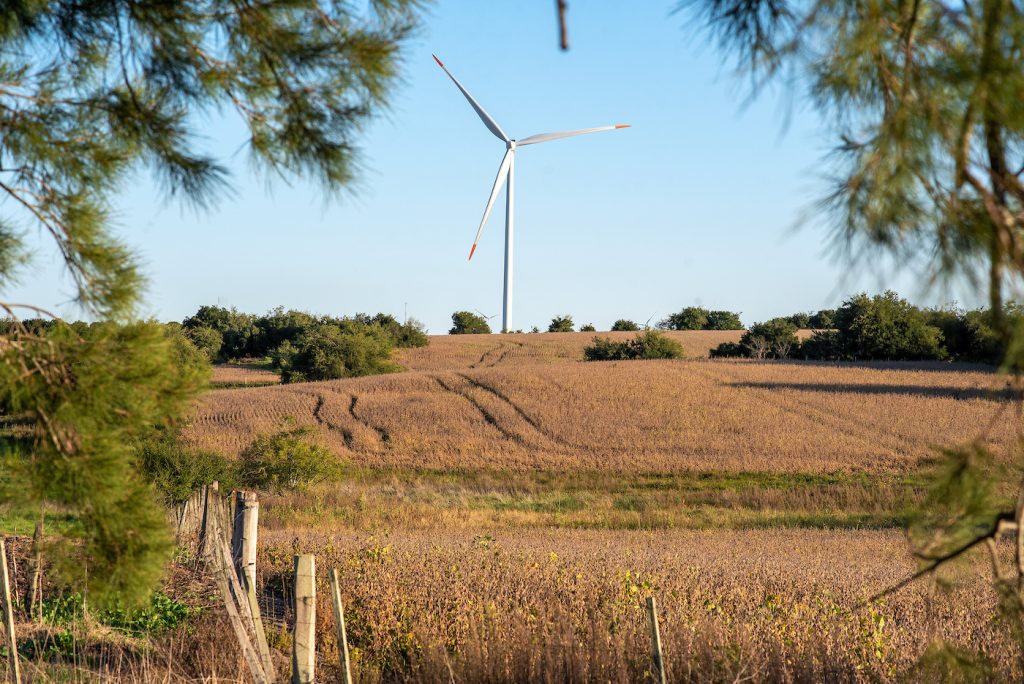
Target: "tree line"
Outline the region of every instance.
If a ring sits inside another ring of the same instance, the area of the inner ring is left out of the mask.
[[[738,343],[723,343],[710,352],[713,357],[735,357],[848,361],[861,360],[897,361],[946,360],[999,364],[1007,354],[1004,339],[997,330],[993,312],[989,309],[964,310],[952,307],[936,308],[919,308],[890,290],[872,297],[863,293],[848,298],[837,310],[824,310],[814,314],[797,314],[756,323],[746,330]],[[1015,325],[1024,325],[1024,308],[1011,302],[1003,307],[1001,314]],[[797,336],[798,329],[815,329],[809,338],[801,339]]]

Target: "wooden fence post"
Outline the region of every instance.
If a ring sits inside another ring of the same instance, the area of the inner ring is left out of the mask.
[[[214,481],[203,488],[202,520],[200,526],[200,532],[198,548],[198,555],[203,556],[208,553],[207,546],[208,539],[211,531],[211,517],[215,515],[219,514],[219,485],[218,481]]]
[[[295,582],[294,592],[295,604],[295,623],[293,639],[292,668],[292,684],[313,684],[315,675],[315,635],[316,621],[315,606],[316,602],[315,589],[315,557],[311,553],[294,556]]]
[[[653,596],[648,596],[647,601],[648,615],[650,624],[651,642],[652,674],[654,679],[657,684],[666,684],[666,677],[660,633],[658,622],[656,604]]]
[[[8,562],[5,541],[0,537],[0,599],[2,603],[4,622],[4,630],[6,634],[6,643],[9,653],[9,661],[14,684],[21,684],[20,666],[18,657],[16,637],[14,627],[13,602],[12,602],[8,572]]]
[[[249,586],[255,590],[256,584],[256,560],[258,525],[258,500],[256,492],[239,491],[235,493],[235,504],[233,514],[232,537],[231,548],[233,561],[240,580],[245,576],[248,581]]]
[[[331,597],[334,611],[336,635],[339,663],[342,673],[342,684],[352,684],[351,671],[343,607],[340,594],[340,584],[337,569],[332,567],[330,574]]]
[[[41,623],[42,619],[42,547],[44,531],[44,519],[41,513],[40,519],[35,525],[31,550],[32,556],[28,564],[28,575],[25,592],[25,603],[30,618],[37,618]]]

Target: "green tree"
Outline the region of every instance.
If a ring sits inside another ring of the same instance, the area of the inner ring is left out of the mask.
[[[658,327],[663,329],[678,330],[704,330],[708,322],[709,310],[699,307],[686,307],[679,312],[672,314],[658,323]]]
[[[204,356],[210,363],[218,360],[220,356],[223,343],[223,336],[221,332],[213,328],[206,326],[201,326],[188,329],[184,334]]]
[[[703,329],[708,330],[742,330],[744,327],[741,321],[739,313],[721,310],[708,311],[708,317]]]
[[[393,341],[385,331],[377,326],[354,323],[344,328],[329,324],[318,324],[304,331],[294,342],[294,349],[287,361],[282,363],[282,381],[286,383],[324,380],[396,372],[402,369],[391,360]]]
[[[130,444],[146,430],[175,421],[202,380],[198,371],[181,369],[177,343],[157,324],[135,322],[144,282],[134,253],[116,236],[109,218],[118,191],[142,166],[151,170],[166,194],[198,207],[211,206],[229,182],[223,164],[196,146],[205,113],[236,114],[256,167],[269,176],[313,178],[329,193],[341,192],[355,176],[357,135],[384,102],[398,71],[399,50],[413,27],[415,0],[372,0],[366,9],[317,0],[253,3],[210,1],[134,2],[83,0],[75,3],[37,2],[7,4],[0,11],[0,193],[8,210],[0,227],[0,288],[6,288],[25,266],[27,249],[18,223],[32,223],[55,242],[81,309],[93,319],[129,323],[84,334],[64,324],[43,335],[17,323],[0,338],[0,414],[20,413],[31,426],[29,433],[1,436],[3,500],[27,506],[54,505],[79,517],[78,542],[62,552],[63,569],[89,588],[92,603],[114,593],[127,602],[153,587],[169,551],[164,515],[134,467]],[[0,302],[0,309],[15,320],[26,311]],[[28,307],[29,316],[49,314]]]
[[[573,318],[569,315],[568,315],[554,317],[548,327],[548,332],[572,332],[574,327]]]
[[[799,349],[800,342],[795,333],[799,328],[792,322],[791,317],[771,319],[765,322],[755,324],[742,335],[739,345],[746,351],[743,355],[759,359],[768,358],[785,359]]]
[[[492,332],[487,322],[483,317],[468,311],[459,311],[452,314],[453,327],[449,330],[449,334],[488,334]]]
[[[863,360],[930,360],[948,358],[948,353],[943,345],[942,331],[929,323],[925,313],[891,291],[872,297],[862,293],[849,299],[836,311],[835,325],[838,330],[838,341],[843,353],[847,358]]]
[[[597,330],[593,324],[587,323],[589,324],[584,324],[579,327],[579,332],[594,332]]]
[[[835,309],[823,309],[810,316],[806,327],[815,330],[826,330],[834,327]]]
[[[612,331],[637,331],[641,328],[634,322],[627,319],[618,319],[613,324],[611,328]]]

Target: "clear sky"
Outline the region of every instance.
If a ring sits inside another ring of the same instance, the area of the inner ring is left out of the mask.
[[[675,0],[635,3],[606,0],[569,3],[570,52],[558,51],[554,3],[547,0],[441,0],[430,8],[422,30],[406,51],[403,83],[396,89],[390,112],[372,125],[363,139],[364,172],[355,193],[327,203],[314,184],[267,183],[250,172],[241,124],[232,117],[203,124],[208,148],[229,157],[235,192],[202,215],[162,201],[143,172],[129,183],[116,206],[119,230],[142,257],[150,282],[145,312],[164,320],[180,320],[204,304],[219,304],[258,314],[278,305],[327,314],[387,311],[401,318],[406,309],[435,333],[447,331],[453,310],[480,310],[500,328],[504,201],[500,196],[472,263],[466,258],[503,150],[430,56],[435,52],[512,137],[626,122],[633,128],[522,148],[516,158],[516,284],[511,327],[527,329],[564,313],[604,330],[620,317],[653,322],[689,304],[740,311],[745,324],[794,311],[834,307],[849,293],[892,288],[917,302],[978,304],[960,291],[928,291],[919,277],[876,266],[865,272],[831,256],[827,219],[818,215],[793,229],[822,193],[828,141],[814,113],[769,92],[748,103],[746,89],[685,14],[672,14]],[[74,318],[68,282],[61,277],[53,247],[41,239],[35,265],[10,298],[51,306]]]

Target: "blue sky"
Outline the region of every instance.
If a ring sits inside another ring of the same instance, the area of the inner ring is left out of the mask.
[[[623,3],[608,1],[569,4],[570,52],[558,51],[553,3],[543,0],[439,1],[428,10],[423,29],[406,51],[403,83],[396,90],[390,111],[371,126],[363,139],[364,171],[355,193],[327,202],[313,183],[268,183],[250,172],[240,122],[230,117],[202,123],[206,146],[229,159],[235,192],[201,215],[162,200],[143,172],[128,185],[115,206],[120,233],[141,255],[150,283],[144,312],[164,320],[179,320],[208,303],[259,313],[278,305],[332,315],[382,311],[419,318],[433,332],[445,332],[455,309],[480,310],[500,327],[504,202],[500,196],[472,263],[465,260],[503,150],[430,56],[434,51],[511,136],[627,122],[633,128],[526,147],[516,157],[516,282],[512,327],[545,326],[553,316],[566,313],[605,330],[618,317],[655,321],[689,304],[740,311],[746,324],[784,313],[837,306],[850,292],[891,288],[920,303],[978,303],[957,290],[928,291],[917,274],[877,265],[852,267],[830,255],[827,219],[816,215],[794,230],[821,192],[828,141],[814,113],[769,92],[748,103],[746,90],[685,14],[671,14],[676,2]],[[34,267],[9,297],[54,307],[73,319],[69,286],[51,246],[41,239]]]

